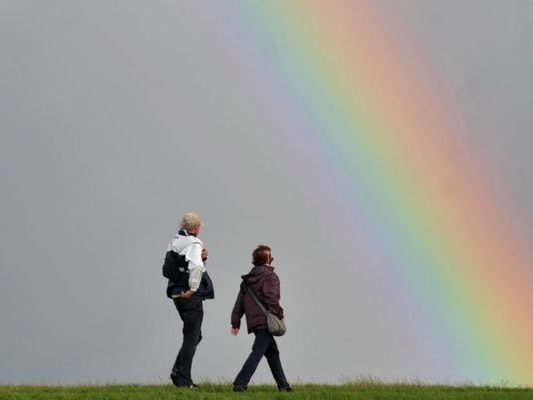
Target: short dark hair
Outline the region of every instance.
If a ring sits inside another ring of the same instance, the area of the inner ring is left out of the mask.
[[[266,265],[270,263],[271,257],[271,248],[268,246],[260,244],[257,248],[253,251],[252,256],[253,261],[252,262],[254,266]]]

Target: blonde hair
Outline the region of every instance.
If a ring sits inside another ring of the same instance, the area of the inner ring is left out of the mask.
[[[183,215],[181,222],[181,229],[189,230],[203,225],[203,223],[199,215],[195,213],[191,212]]]

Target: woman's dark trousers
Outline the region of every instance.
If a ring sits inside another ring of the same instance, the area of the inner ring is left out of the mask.
[[[241,370],[235,379],[234,386],[247,386],[259,363],[262,357],[266,357],[273,376],[277,384],[278,388],[282,389],[290,387],[287,381],[280,361],[279,352],[275,339],[266,329],[260,329],[255,332],[255,339],[251,353],[247,359]]]
[[[178,298],[173,300],[183,323],[183,342],[173,367],[173,373],[177,375],[177,385],[189,386],[193,384],[191,376],[191,370],[193,358],[197,347],[202,338],[201,333],[201,326],[203,318],[203,305],[201,300],[195,299],[182,299]]]

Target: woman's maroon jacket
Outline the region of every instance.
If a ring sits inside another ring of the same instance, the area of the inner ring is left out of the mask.
[[[249,274],[243,275],[239,293],[232,312],[231,323],[233,328],[240,328],[241,317],[245,314],[246,318],[248,333],[252,333],[259,329],[267,328],[266,316],[265,315],[245,288],[245,283],[253,290],[261,302],[273,313],[283,320],[284,316],[283,308],[279,305],[280,295],[280,281],[273,267],[265,265],[253,267]]]

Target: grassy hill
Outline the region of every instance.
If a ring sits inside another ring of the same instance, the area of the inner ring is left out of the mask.
[[[252,385],[247,393],[233,393],[231,385],[205,383],[198,389],[179,389],[170,385],[122,385],[86,386],[0,386],[0,399],[71,400],[83,399],[100,400],[143,400],[188,399],[195,400],[204,399],[208,400],[243,399],[292,399],[296,400],[325,399],[340,399],[381,400],[397,399],[408,400],[434,400],[455,399],[484,400],[533,399],[533,388],[486,387],[476,386],[438,386],[407,384],[387,384],[358,382],[350,384],[334,385],[302,384],[293,386],[294,391],[290,393],[279,393],[275,386],[263,385]]]

